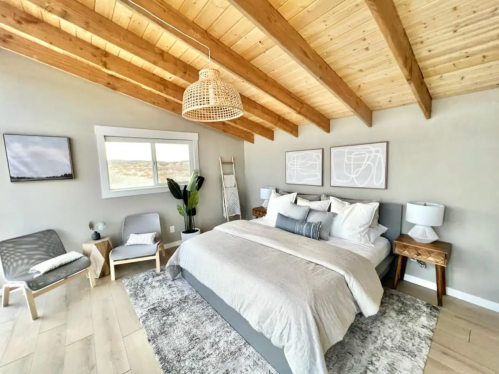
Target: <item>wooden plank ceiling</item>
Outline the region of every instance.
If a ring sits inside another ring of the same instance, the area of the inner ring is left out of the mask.
[[[281,130],[298,137],[298,125],[315,123],[319,137],[322,131],[329,132],[328,119],[358,115],[360,132],[364,123],[369,124],[370,112],[419,102],[425,116],[429,117],[432,99],[499,87],[499,0],[266,0],[277,12],[268,20],[251,10],[251,0],[134,0],[161,18],[178,18],[184,32],[206,39],[212,47],[214,66],[220,70],[224,80],[233,84],[242,95],[245,116],[238,120],[209,126],[250,142],[254,141],[254,134],[273,140],[273,130]],[[64,70],[178,114],[183,90],[196,79],[198,71],[208,66],[205,51],[124,0],[0,0],[0,46]],[[386,21],[395,16],[395,9],[399,19],[392,24]],[[284,40],[283,29],[294,41]],[[262,0],[258,0],[261,6],[269,6]],[[72,60],[77,61],[70,70]]]

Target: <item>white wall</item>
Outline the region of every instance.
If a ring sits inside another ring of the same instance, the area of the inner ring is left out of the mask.
[[[164,242],[172,242],[180,239],[183,221],[176,211],[177,200],[167,193],[108,199],[102,199],[94,126],[99,125],[192,132],[199,133],[199,153],[201,174],[207,179],[200,193],[200,203],[198,211],[198,222],[203,231],[223,222],[221,203],[221,180],[218,161],[219,156],[236,158],[240,194],[244,197],[244,154],[242,141],[151,106],[108,89],[6,51],[0,50],[0,133],[30,134],[64,136],[70,137],[76,180],[10,183],[2,136],[0,156],[0,240],[14,237],[50,228],[54,229],[60,234],[67,250],[80,250],[82,242],[90,237],[88,226],[90,220],[104,221],[107,226],[102,234],[111,236],[118,245],[122,220],[126,215],[144,212],[159,212],[162,218]],[[173,224],[176,228],[176,233],[170,234],[168,228]]]
[[[340,197],[363,198],[373,198],[404,204],[409,201],[427,201],[445,204],[447,208],[444,225],[435,229],[442,240],[453,243],[453,252],[447,272],[447,286],[492,301],[499,302],[499,113],[499,89],[434,101],[432,118],[426,121],[418,106],[414,105],[375,112],[373,128],[368,128],[354,117],[331,121],[331,133],[326,134],[314,126],[301,126],[299,139],[278,131],[274,142],[258,137],[255,144],[245,144],[245,166],[248,196],[247,203],[249,207],[260,206],[259,187],[270,186],[301,192],[330,193]],[[372,142],[389,141],[388,189],[384,191],[330,187],[330,146]],[[289,186],[285,185],[285,151],[312,148],[325,148],[324,188]],[[406,273],[434,281],[435,275],[433,265],[424,270],[410,262]],[[408,232],[412,226],[405,221],[402,232]]]

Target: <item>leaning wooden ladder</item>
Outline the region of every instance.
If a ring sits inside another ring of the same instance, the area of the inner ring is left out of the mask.
[[[226,187],[225,180],[224,176],[230,175],[234,175],[234,186],[237,191],[238,189],[236,175],[235,164],[235,160],[233,156],[230,162],[224,162],[220,156],[219,159],[222,184],[223,203],[223,207],[225,215],[228,223],[231,217],[239,215],[239,219],[242,219],[242,214],[240,208],[240,213],[229,216],[229,200],[226,191]],[[232,165],[232,174],[224,174],[223,165]]]

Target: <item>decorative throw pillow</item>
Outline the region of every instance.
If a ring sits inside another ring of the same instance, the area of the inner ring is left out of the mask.
[[[311,238],[311,239],[318,240],[320,239],[321,222],[313,222],[299,221],[283,215],[279,213],[277,217],[276,225],[275,227],[289,232],[295,234]]]
[[[306,220],[308,214],[310,209],[310,207],[306,206],[300,206],[290,202],[290,206],[288,208],[288,212],[287,216],[294,219],[299,221]]]
[[[151,232],[153,233],[137,234],[131,234],[128,239],[128,240],[125,245],[125,246],[136,245],[151,245],[155,243],[156,233],[157,232]]]
[[[298,196],[297,199],[297,205],[302,206],[306,206],[310,207],[310,209],[327,212],[329,208],[330,202],[328,201],[312,201],[302,198]]]
[[[334,214],[330,212],[311,209],[307,217],[306,222],[321,222],[320,239],[325,240],[329,240],[330,232],[332,228],[332,223],[334,218]]]
[[[290,194],[283,196],[274,191],[272,191],[267,209],[266,218],[275,221],[277,218],[277,214],[281,213],[288,216],[288,211],[290,204],[295,201],[296,197],[296,193]]]
[[[330,234],[332,236],[344,239],[356,243],[371,246],[373,245],[369,239],[368,230],[373,219],[375,212],[379,205],[379,203],[371,203],[367,204],[357,203],[353,204],[345,203],[346,204],[337,214],[332,223],[332,230]]]

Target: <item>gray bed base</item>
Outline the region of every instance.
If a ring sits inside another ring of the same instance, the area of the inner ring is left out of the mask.
[[[279,374],[293,374],[285,357],[283,349],[274,346],[269,339],[262,334],[253,329],[244,317],[226,303],[210,289],[200,282],[191,274],[186,270],[182,268],[181,275],[219,314],[254,348]],[[379,222],[388,228],[387,232],[383,235],[392,243],[401,234],[402,214],[402,205],[391,203],[382,203],[380,206],[380,217]],[[391,254],[380,263],[376,270],[381,279],[391,270],[394,256]]]

